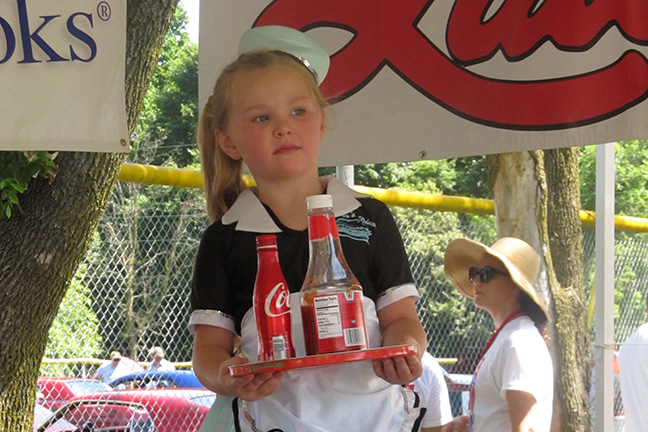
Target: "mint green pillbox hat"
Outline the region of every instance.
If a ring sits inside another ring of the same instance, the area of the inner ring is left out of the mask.
[[[328,54],[322,46],[313,38],[298,30],[288,27],[277,25],[256,27],[246,31],[240,38],[238,50],[239,55],[256,51],[280,51],[289,54],[309,69],[315,78],[318,85],[324,80],[329,69],[330,61]]]

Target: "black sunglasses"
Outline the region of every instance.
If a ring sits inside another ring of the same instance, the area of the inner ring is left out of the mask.
[[[509,276],[509,273],[507,272],[495,269],[489,266],[486,266],[481,268],[475,267],[469,267],[469,279],[472,283],[476,276],[479,275],[479,279],[481,283],[486,283],[491,280],[494,274],[498,274],[506,276]]]

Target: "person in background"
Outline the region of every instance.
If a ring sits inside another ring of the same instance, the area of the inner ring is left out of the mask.
[[[146,369],[146,371],[171,371],[175,370],[175,366],[172,363],[165,359],[164,351],[161,347],[157,346],[150,349],[148,353],[148,359],[151,363]]]
[[[118,351],[112,351],[110,354],[110,361],[106,362],[99,367],[96,372],[94,378],[99,379],[106,383],[108,383],[112,379],[118,378],[115,373],[122,358],[122,354]]]
[[[472,299],[477,307],[485,310],[492,316],[496,330],[484,349],[475,371],[470,389],[470,415],[455,418],[452,423],[452,431],[495,432],[549,432],[552,415],[553,391],[553,371],[552,362],[546,343],[546,328],[549,318],[544,302],[534,288],[540,265],[540,257],[530,245],[518,238],[506,237],[500,239],[490,247],[469,239],[456,239],[450,242],[445,253],[445,274],[460,293]]]
[[[235,421],[237,430],[291,430],[299,432],[357,430],[377,432],[415,431],[420,412],[414,392],[402,386],[412,382],[422,374],[421,358],[426,346],[426,335],[418,317],[415,302],[419,298],[398,228],[387,206],[367,195],[358,194],[333,177],[319,177],[317,158],[326,127],[324,109],[327,105],[318,88],[328,69],[328,53],[314,40],[300,31],[280,26],[256,27],[244,33],[239,44],[239,57],[222,71],[200,117],[199,141],[209,216],[213,223],[204,232],[197,255],[192,288],[189,328],[194,335],[193,367],[204,386],[219,394],[215,406],[228,397],[237,398],[227,406],[230,428],[216,422],[219,431],[231,429],[231,420]],[[251,306],[256,264],[256,235],[273,232],[277,237],[280,264],[293,298],[293,340],[298,357],[305,354],[299,307],[299,291],[305,277],[309,257],[307,197],[324,193],[332,195],[335,217],[344,217],[346,231],[340,228],[340,238],[347,261],[363,288],[365,312],[370,347],[418,343],[420,352],[404,357],[236,377],[230,376],[228,367],[257,359],[257,331]],[[243,162],[253,176],[257,187],[247,188],[242,177]],[[236,335],[241,335],[241,356],[232,356]]]
[[[648,306],[648,294],[646,301],[646,321],[631,335],[624,341],[619,350],[619,363],[621,387],[621,394],[625,411],[625,432],[648,432]]]
[[[410,385],[417,393],[421,399],[421,406],[425,408],[425,413],[421,423],[421,432],[444,432],[443,426],[448,425],[453,419],[448,390],[443,370],[435,358],[429,352],[425,352],[422,358],[423,370],[422,374],[414,383]]]

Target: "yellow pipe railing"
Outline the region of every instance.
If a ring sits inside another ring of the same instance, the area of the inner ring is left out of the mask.
[[[456,196],[449,196],[412,191],[408,191],[392,189],[385,189],[361,186],[354,186],[354,189],[359,192],[371,195],[388,205],[395,205],[403,207],[418,208],[440,211],[447,211],[478,214],[488,214],[493,215],[495,211],[493,200],[471,198]]]
[[[412,191],[406,191],[359,186],[353,186],[359,192],[371,195],[387,204],[405,207],[463,213],[495,215],[495,208],[493,200],[454,196],[450,196]],[[123,164],[120,169],[118,180],[146,184],[154,184],[180,187],[203,188],[202,172],[195,170],[182,169],[136,164]],[[622,231],[639,232],[648,232],[648,219],[615,215],[615,228]],[[582,224],[586,226],[594,226],[595,220],[595,213],[591,211],[580,210],[579,214]],[[252,184],[252,180],[247,180],[247,184]]]
[[[139,164],[122,164],[119,172],[118,179],[122,181],[137,183],[163,185],[179,187],[203,188],[203,177],[201,172],[196,170],[181,169]]]

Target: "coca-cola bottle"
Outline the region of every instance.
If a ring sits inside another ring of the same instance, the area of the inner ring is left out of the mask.
[[[315,195],[307,197],[309,248],[309,264],[305,279],[300,292],[300,299],[306,354],[312,355],[363,349],[367,348],[368,341],[364,316],[362,287],[350,269],[343,254],[332,206],[332,195]]]
[[[253,295],[253,303],[258,333],[258,357],[259,361],[284,359],[290,357],[295,357],[295,351],[292,340],[291,331],[290,294],[284,277],[279,264],[276,236],[272,234],[256,236],[258,266]]]

